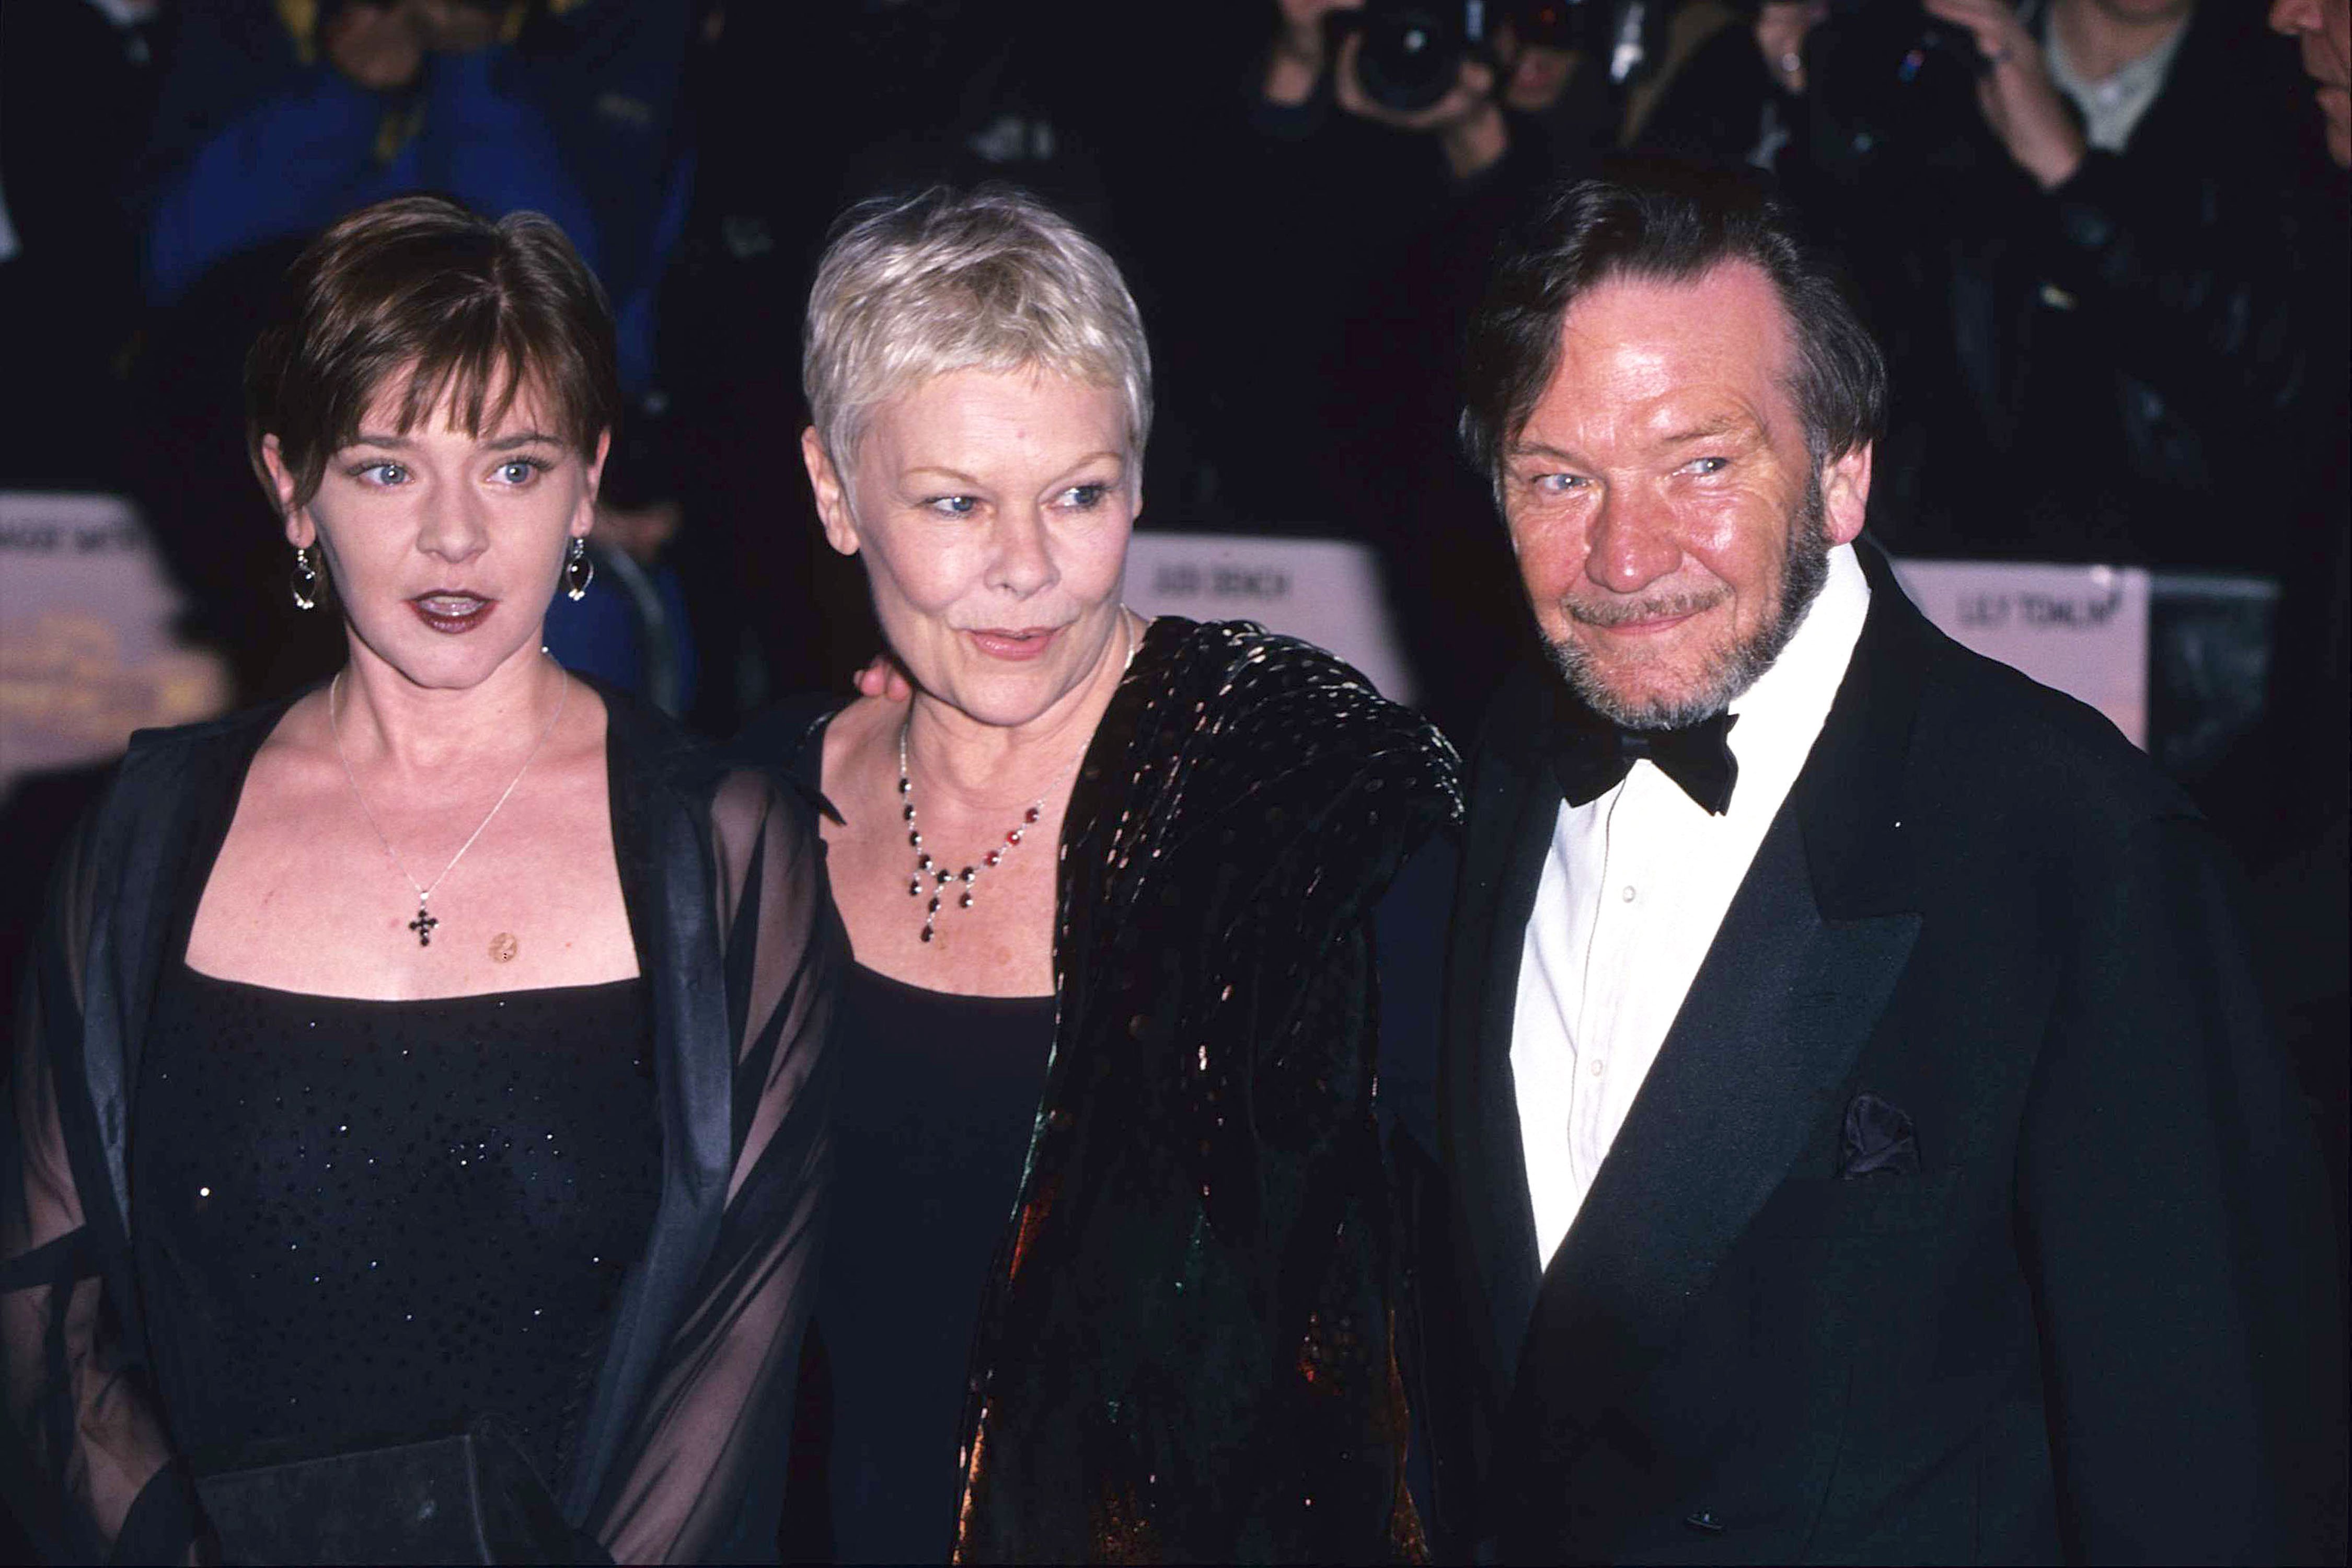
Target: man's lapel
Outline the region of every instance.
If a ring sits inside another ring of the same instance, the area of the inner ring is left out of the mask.
[[[1509,1057],[1522,945],[1562,797],[1538,742],[1549,723],[1551,673],[1528,669],[1517,672],[1499,695],[1475,760],[1472,799],[1447,963],[1446,1050],[1441,1067],[1442,1133],[1473,1290],[1466,1305],[1492,1397],[1504,1395],[1539,1284],[1536,1238]]]
[[[1822,1119],[1835,1112],[1837,1092],[1895,988],[1919,926],[1916,914],[1890,913],[1842,921],[1824,918],[1814,900],[1800,827],[1786,810],[1774,824],[1571,1229],[1547,1270],[1517,1375],[1545,1402],[1562,1394],[1585,1410],[1631,1384],[1672,1342],[1683,1317]]]
[[[1595,1417],[1671,1344],[1685,1314],[1822,1119],[1837,1112],[1837,1095],[1897,984],[1920,924],[1900,817],[1900,780],[1918,691],[1917,616],[1873,552],[1864,552],[1874,595],[1868,622],[1823,731],[1748,872],[1572,1228],[1545,1274],[1515,1384],[1537,1404],[1540,1447],[1580,1443],[1585,1420]]]

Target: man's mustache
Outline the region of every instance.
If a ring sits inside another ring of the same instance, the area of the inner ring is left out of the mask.
[[[1606,628],[1643,621],[1689,615],[1718,606],[1729,595],[1720,590],[1712,593],[1697,592],[1635,600],[1592,603],[1563,598],[1561,607],[1571,620],[1582,625]]]

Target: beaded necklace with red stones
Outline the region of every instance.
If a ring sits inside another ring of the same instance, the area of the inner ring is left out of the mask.
[[[1007,832],[1003,842],[984,853],[980,861],[954,873],[939,865],[926,849],[919,826],[908,768],[908,741],[912,711],[901,725],[898,739],[898,790],[908,844],[915,853],[915,866],[908,885],[909,897],[922,897],[929,879],[930,894],[919,937],[924,943],[934,942],[936,921],[949,886],[961,886],[956,907],[968,910],[973,907],[975,885],[982,871],[995,868],[1006,853],[1022,844],[1027,829],[1040,821],[1045,799],[1041,797],[1024,809],[1021,823]],[[1120,625],[1128,644],[1122,666],[1122,676],[1132,665],[1139,643],[1129,617],[1135,614],[1120,605]]]
[[[926,848],[918,823],[908,765],[908,734],[910,722],[902,723],[898,738],[898,788],[909,846],[915,850],[915,870],[909,880],[909,897],[920,897],[925,891],[925,878],[932,879],[932,888],[919,939],[927,944],[934,941],[936,921],[945,891],[952,882],[962,885],[957,906],[967,910],[973,907],[975,884],[981,870],[995,868],[1006,852],[1022,844],[1026,829],[1039,821],[1044,803],[1042,797],[1025,808],[1021,824],[1006,832],[1003,843],[988,850],[978,863],[953,873],[936,863]]]

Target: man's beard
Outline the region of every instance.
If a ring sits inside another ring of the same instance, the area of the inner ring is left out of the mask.
[[[1823,493],[1816,474],[1791,518],[1780,569],[1779,601],[1762,626],[1748,638],[1712,656],[1696,689],[1683,697],[1663,696],[1630,702],[1608,689],[1591,653],[1579,642],[1545,640],[1549,656],[1579,698],[1602,718],[1631,731],[1678,730],[1714,717],[1753,685],[1785,649],[1826,580],[1832,541],[1827,532]],[[1676,605],[1640,605],[1637,618],[1677,612]]]

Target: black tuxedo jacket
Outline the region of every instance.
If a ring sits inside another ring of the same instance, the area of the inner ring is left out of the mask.
[[[1532,668],[1504,689],[1478,749],[1450,951],[1440,1109],[1459,1375],[1444,1374],[1445,1331],[1432,1325],[1441,1554],[1521,1561],[2275,1561],[2306,1548],[2310,1496],[2340,1489],[2341,1323],[2322,1182],[2301,1108],[2268,1040],[2231,911],[2235,883],[2189,803],[2095,713],[1944,638],[1906,601],[1881,557],[1864,550],[1874,602],[1831,716],[1744,882],[1580,1215],[1548,1268],[1538,1268],[1509,1056],[1522,940],[1561,797],[1544,754],[1558,678]],[[1916,1169],[1852,1175],[1848,1110],[1866,1094],[1910,1119]]]

